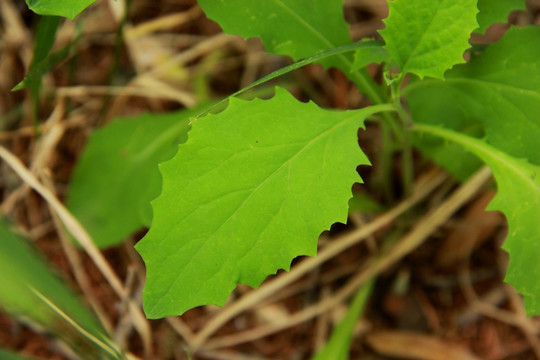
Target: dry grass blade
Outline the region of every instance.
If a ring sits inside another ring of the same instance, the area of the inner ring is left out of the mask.
[[[183,338],[186,342],[189,348],[193,347],[192,346],[194,336],[192,331],[191,330],[180,318],[174,317],[167,317],[166,319],[169,324],[173,330]]]
[[[59,97],[86,97],[92,95],[109,96],[124,97],[137,96],[149,98],[155,98],[171,100],[190,108],[196,104],[196,99],[192,94],[172,87],[156,79],[155,78],[138,78],[137,84],[134,83],[128,86],[121,87],[107,86],[82,86],[60,87],[56,90]]]
[[[478,360],[478,358],[465,349],[461,348],[455,344],[447,343],[432,336],[404,332],[392,331],[385,331],[367,335],[366,339],[367,343],[379,353],[383,355],[408,359],[423,360]]]
[[[140,37],[159,31],[176,27],[187,23],[202,15],[203,12],[199,6],[195,6],[184,12],[172,14],[148,21],[133,27],[125,31],[125,36],[128,41],[134,38]]]
[[[67,259],[69,262],[74,276],[86,299],[98,317],[101,323],[109,333],[112,331],[112,323],[110,319],[108,319],[102,307],[99,303],[91,287],[90,282],[84,268],[79,254],[65,230],[61,221],[54,209],[49,205],[53,222],[57,232]],[[54,188],[52,181],[51,176],[49,171],[45,171],[43,177],[42,175],[44,185],[53,192]]]
[[[32,162],[29,169],[34,172],[38,169],[45,168],[47,163],[52,157],[58,143],[61,139],[65,131],[65,126],[61,121],[65,111],[64,101],[60,100],[43,126],[47,125],[47,130],[39,140],[32,154]],[[2,213],[10,213],[17,203],[27,192],[29,188],[28,185],[23,183],[19,188],[12,192],[4,201],[1,206]],[[36,130],[32,126],[31,131],[33,137],[35,134]]]
[[[206,351],[199,354],[205,358],[216,360],[272,360],[274,359],[260,357],[258,356],[253,356],[245,355],[238,353],[221,351]]]
[[[188,50],[182,52],[160,65],[155,67],[147,72],[138,76],[146,76],[166,74],[170,69],[187,63],[203,55],[211,52],[231,42],[238,41],[238,37],[221,33],[199,43]]]
[[[96,246],[87,232],[77,220],[56,197],[53,193],[46,188],[14,155],[2,146],[0,146],[0,156],[21,178],[26,183],[43,197],[59,216],[65,226],[78,241],[85,250],[114,290],[121,299],[125,297],[127,292],[121,282],[104,257]],[[129,303],[129,310],[134,319],[134,323],[143,341],[145,351],[149,354],[151,350],[151,334],[149,325],[139,306],[131,300]]]
[[[32,292],[45,303],[62,318],[68,323],[77,331],[107,353],[118,359],[120,352],[113,343],[109,342],[106,343],[95,336],[83,328],[77,323],[45,296],[37,290],[31,287]]]

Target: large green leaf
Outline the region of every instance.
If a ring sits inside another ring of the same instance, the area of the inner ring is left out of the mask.
[[[164,114],[144,114],[138,116],[118,119],[92,134],[73,172],[67,200],[67,206],[86,228],[98,246],[105,247],[117,244],[141,227],[150,225],[152,214],[150,203],[159,193],[161,186],[161,179],[157,165],[173,156],[178,145],[187,139],[189,117],[199,113],[199,108]]]
[[[491,25],[495,23],[506,23],[509,14],[515,10],[525,10],[525,0],[478,0],[478,6],[479,12],[477,16],[479,27],[475,32],[483,33]]]
[[[37,325],[67,342],[84,359],[117,359],[121,358],[114,346],[97,320],[76,295],[56,276],[39,255],[26,241],[12,232],[5,220],[0,220],[0,274],[2,274],[2,288],[0,292],[0,307],[11,314]],[[65,321],[68,317],[71,321]]]
[[[198,2],[208,17],[218,22],[225,32],[240,35],[245,38],[260,37],[267,51],[277,54],[290,56],[296,60],[306,58],[325,50],[351,43],[347,25],[343,16],[343,0],[267,0],[263,1],[241,0],[199,0]],[[350,73],[353,59],[351,54],[341,54],[320,62],[327,67],[337,67],[350,77],[375,103],[381,103],[385,96],[365,71]]]
[[[540,40],[540,27],[528,27],[526,28],[511,28],[500,41],[489,46],[483,54],[473,57],[468,64],[460,65],[446,73],[446,81],[432,80],[416,81],[406,90],[408,103],[415,121],[432,124],[441,124],[456,130],[482,128],[478,133],[476,129],[474,135],[485,134],[489,143],[516,157],[527,158],[530,162],[540,165],[540,115],[540,73],[539,69],[540,49],[537,45]]]
[[[509,155],[481,140],[461,134],[457,132],[429,125],[416,125],[417,130],[435,135],[459,144],[483,160],[491,169],[497,182],[498,192],[488,207],[489,210],[500,210],[505,214],[509,227],[508,236],[504,244],[504,249],[510,254],[510,260],[505,280],[513,285],[525,298],[525,305],[528,315],[540,315],[540,284],[538,277],[540,270],[540,208],[540,166],[533,165],[524,160]]]
[[[42,15],[46,15],[61,16],[66,17],[72,19],[85,9],[87,7],[96,1],[96,0],[26,0],[26,2],[29,8],[36,13]]]
[[[413,73],[422,78],[426,76],[438,78],[443,78],[444,72],[456,64],[464,62],[463,53],[469,46],[468,42],[471,32],[479,26],[476,19],[477,11],[477,0],[396,0],[389,2],[389,17],[385,20],[386,28],[380,32],[386,43],[386,48],[400,67],[402,73]]]
[[[357,145],[357,130],[368,115],[391,107],[381,106],[343,112],[322,110],[312,103],[301,103],[284,90],[278,88],[273,99],[245,101],[233,98],[225,112],[204,117],[194,123],[186,144],[181,145],[175,158],[159,166],[163,176],[163,191],[153,203],[154,217],[149,233],[136,246],[147,266],[147,281],[143,296],[146,315],[151,318],[180,314],[193,307],[205,304],[223,305],[230,293],[238,282],[256,287],[269,274],[274,274],[279,268],[289,269],[291,260],[298,255],[315,255],[318,235],[333,223],[347,220],[347,200],[352,197],[351,184],[361,180],[356,171],[357,165],[369,162]]]

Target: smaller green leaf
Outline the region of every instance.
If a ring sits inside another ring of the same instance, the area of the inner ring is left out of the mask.
[[[488,210],[501,210],[507,218],[509,228],[508,235],[503,247],[510,254],[510,260],[505,280],[514,286],[524,297],[525,307],[528,315],[540,315],[540,283],[537,276],[540,272],[540,210],[540,166],[533,165],[524,160],[513,157],[503,152],[481,140],[464,135],[457,132],[430,125],[415,125],[415,130],[432,134],[457,143],[473,153],[484,161],[491,169],[497,182],[498,192],[496,196],[489,205]]]
[[[90,138],[74,170],[66,203],[71,212],[81,221],[99,247],[106,247],[118,244],[131,234],[143,226],[150,226],[152,215],[150,201],[158,195],[161,187],[161,179],[157,165],[173,156],[179,143],[185,142],[189,128],[189,118],[200,112],[200,108],[164,114],[145,114],[137,116],[117,119],[101,129],[94,132]]]
[[[477,5],[477,0],[395,0],[389,2],[389,17],[385,20],[386,28],[379,32],[386,42],[386,48],[394,60],[401,68],[402,73],[413,73],[422,78],[426,76],[444,78],[444,72],[456,64],[465,62],[463,58],[464,51],[470,47],[468,40],[472,31],[478,27],[476,16],[478,12]]]
[[[61,16],[66,17],[72,19],[85,9],[87,7],[97,0],[68,0],[70,1],[62,0],[26,0],[27,5],[31,10],[40,15],[44,15]]]
[[[372,288],[372,282],[361,287],[354,298],[347,312],[339,324],[334,330],[330,339],[323,349],[318,352],[311,360],[346,360],[350,358],[348,353],[357,321],[363,312]]]
[[[273,0],[252,2],[252,0],[199,0],[198,2],[208,17],[218,22],[226,33],[240,35],[245,38],[258,37],[262,40],[267,51],[278,54],[291,56],[296,60],[308,57],[316,53],[342,45],[347,44],[351,42],[348,30],[348,26],[343,17],[343,4],[341,0],[310,1],[300,0]],[[336,59],[322,61],[328,65]]]
[[[290,56],[295,60],[303,59],[326,50],[350,44],[351,40],[348,30],[349,26],[346,22],[343,15],[343,0],[310,1],[302,0],[266,0],[262,1],[244,0],[198,0],[199,4],[209,18],[217,22],[226,33],[239,35],[245,38],[256,37],[260,38],[267,51],[277,54]],[[336,67],[340,69],[356,83],[361,91],[367,95],[374,103],[383,103],[386,96],[369,75],[363,70],[350,72],[353,60],[351,54],[340,54],[335,57],[320,59],[319,63],[327,68]]]
[[[351,71],[356,71],[372,63],[380,64],[380,63],[388,61],[390,57],[390,55],[386,49],[379,43],[375,43],[373,42],[371,46],[362,47],[356,50],[354,57],[354,61],[351,68]]]
[[[479,26],[480,27],[474,31],[483,34],[489,26],[495,23],[506,23],[510,13],[515,10],[526,10],[526,0],[478,0],[478,6],[479,12],[477,17]]]
[[[73,42],[63,48],[57,51],[51,55],[43,59],[36,63],[31,66],[28,73],[23,80],[14,87],[11,91],[18,91],[30,86],[32,90],[32,94],[37,97],[39,90],[41,86],[41,80],[42,76],[48,72],[56,65],[61,61],[67,57],[70,51],[73,47]]]

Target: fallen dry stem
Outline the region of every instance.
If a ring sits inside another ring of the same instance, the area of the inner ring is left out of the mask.
[[[72,270],[74,276],[83,293],[99,319],[101,323],[108,332],[112,334],[112,323],[110,319],[108,319],[102,307],[97,300],[92,289],[81,260],[79,254],[68,235],[58,215],[49,203],[48,204],[54,224],[64,252]],[[50,191],[54,193],[54,185],[51,178],[50,171],[44,171],[42,178],[44,184]]]
[[[129,40],[151,34],[157,32],[183,25],[193,20],[202,15],[202,9],[197,5],[184,12],[177,13],[164,16],[143,23],[128,29],[125,32],[125,37]]]
[[[238,41],[238,38],[234,36],[221,33],[199,43],[188,50],[182,52],[174,56],[167,61],[138,76],[135,80],[136,81],[138,77],[152,75],[165,75],[169,69],[184,65],[189,62],[194,60],[203,55],[213,51],[231,42]]]
[[[74,236],[91,258],[107,280],[120,299],[126,297],[127,291],[104,257],[96,246],[87,232],[78,221],[65,207],[56,197],[53,193],[46,188],[24,165],[21,161],[5,148],[0,145],[0,156],[15,172],[26,183],[44,198],[59,216],[67,230]],[[137,330],[141,336],[146,353],[150,353],[151,349],[151,335],[150,328],[139,306],[131,300],[129,302],[129,309]]]
[[[213,318],[209,320],[203,329],[198,333],[193,341],[191,350],[195,351],[218,329],[228,321],[238,314],[255,305],[261,302],[267,297],[311,271],[322,263],[363,240],[393,221],[400,215],[416,204],[426,196],[445,180],[445,175],[439,172],[433,172],[428,174],[425,178],[419,181],[412,196],[378,218],[363,227],[341,236],[335,239],[322,249],[322,251],[315,257],[309,258],[294,267],[291,271],[280,276],[264,284],[257,289],[252,291],[237,301],[231,304],[221,311]]]
[[[30,167],[30,171],[34,172],[38,169],[45,168],[45,164],[50,160],[58,143],[62,137],[65,131],[65,127],[61,122],[64,114],[65,106],[64,101],[60,100],[47,120],[44,125],[48,125],[48,130],[46,133],[45,132],[32,153],[32,159]],[[10,194],[4,201],[1,206],[2,213],[10,213],[20,199],[25,196],[29,189],[28,185],[23,183],[20,187],[10,193]],[[32,134],[35,135],[36,130],[32,127]]]
[[[418,221],[417,225],[401,240],[379,259],[374,259],[370,262],[340,290],[335,295],[292,315],[286,323],[264,325],[257,328],[222,337],[209,341],[200,349],[214,349],[243,343],[257,339],[296,325],[321,314],[337,306],[355,293],[359,287],[369,280],[394,264],[421,244],[442,224],[473,196],[478,192],[491,177],[491,171],[485,166],[456,190],[450,197],[434,210]]]
[[[161,82],[154,81],[148,86],[142,85],[144,83],[148,83],[152,80],[146,79],[139,79],[140,86],[133,83],[127,86],[82,86],[59,87],[57,90],[57,95],[63,97],[87,97],[93,95],[104,96],[127,97],[136,96],[148,98],[154,98],[171,100],[188,107],[195,106],[196,100],[192,94],[180,90]]]
[[[184,321],[177,317],[167,317],[166,320],[174,331],[183,338],[189,348],[190,348],[194,338],[194,335],[190,328],[184,323]]]

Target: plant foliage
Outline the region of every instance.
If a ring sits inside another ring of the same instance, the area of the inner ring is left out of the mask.
[[[448,127],[458,130],[463,126],[480,127],[490,143],[500,149],[516,157],[524,157],[536,164],[540,164],[540,147],[537,142],[540,137],[540,122],[537,117],[540,112],[540,65],[538,61],[540,57],[540,48],[531,45],[540,38],[540,27],[529,27],[525,28],[510,28],[502,39],[488,47],[482,54],[475,56],[466,64],[457,66],[446,74],[445,81],[430,80],[412,84],[407,96],[414,119],[418,122],[437,124],[445,123]]]
[[[174,155],[177,145],[186,141],[187,136],[189,117],[195,115],[201,109],[194,109],[158,115],[147,114],[115,120],[103,128],[93,133],[73,172],[67,202],[67,206],[86,228],[98,246],[107,247],[120,243],[128,236],[142,227],[150,225],[152,217],[150,201],[160,194],[161,180],[157,164],[170,158]]]
[[[478,0],[478,10],[479,8],[478,20],[479,28],[475,31],[483,34],[490,25],[496,23],[506,23],[509,14],[515,10],[525,10],[525,0]]]
[[[389,2],[389,17],[385,20],[386,28],[380,32],[386,42],[386,48],[400,68],[402,74],[413,73],[422,78],[426,76],[438,78],[443,78],[444,72],[456,64],[464,62],[463,53],[469,46],[468,40],[472,31],[479,26],[476,19],[477,9],[477,0],[396,0]]]
[[[500,210],[505,214],[509,225],[509,232],[504,247],[510,255],[510,262],[506,276],[506,280],[513,284],[525,297],[525,305],[530,315],[538,314],[540,310],[540,284],[535,276],[529,275],[540,273],[540,265],[538,261],[538,252],[540,244],[540,178],[536,175],[540,173],[540,166],[533,165],[524,160],[513,157],[481,140],[439,127],[427,125],[417,125],[417,130],[427,132],[457,143],[473,153],[484,161],[493,171],[498,186],[498,193],[489,206],[488,210]]]
[[[366,108],[367,113],[357,116],[358,122],[341,121],[355,112],[336,113],[323,110],[311,104],[302,104],[279,89],[273,99],[248,102],[233,99],[225,112],[198,120],[186,144],[180,147],[176,157],[161,167],[164,180],[163,192],[153,204],[155,216],[149,233],[137,247],[147,264],[148,280],[144,294],[146,314],[151,317],[177,314],[203,303],[223,304],[237,282],[257,286],[265,277],[280,268],[288,268],[292,257],[315,253],[317,235],[335,221],[343,221],[346,211],[342,206],[350,196],[350,187],[355,180],[354,167],[367,159],[350,156],[356,147],[353,132],[375,108]],[[490,207],[505,213],[509,220],[510,234],[506,248],[512,257],[507,279],[526,295],[529,313],[540,313],[535,296],[539,291],[532,280],[522,280],[522,245],[527,249],[534,245],[539,219],[535,200],[537,189],[531,173],[535,166],[514,160],[523,156],[536,163],[538,156],[538,87],[540,83],[535,61],[539,55],[534,45],[540,37],[538,28],[511,29],[502,41],[490,46],[482,54],[471,54],[471,61],[462,65],[470,34],[478,27],[477,14],[481,20],[480,30],[500,19],[509,7],[491,8],[474,0],[398,0],[389,2],[390,14],[381,33],[385,47],[372,43],[359,49],[353,62],[339,57],[324,64],[340,67],[354,80],[358,69],[374,61],[399,66],[399,83],[408,72],[414,80],[401,91],[411,110],[412,122],[425,130],[416,143],[422,149],[439,149],[431,155],[463,179],[479,165],[478,161],[459,148],[463,146],[492,168],[500,186],[500,194]],[[330,34],[342,25],[335,21],[325,21],[319,14],[322,8],[342,6],[340,1],[315,2],[307,20],[302,22],[298,16],[304,10],[298,1],[271,1],[256,5],[234,0],[215,2],[201,0],[204,10],[227,31],[248,37],[260,36],[268,50],[300,58],[341,43],[345,38],[334,41]],[[507,184],[518,184],[530,198],[529,212],[522,212],[508,194],[516,191]],[[375,102],[385,102],[380,89],[365,81],[360,88]],[[454,145],[435,143],[427,147],[424,141],[427,134],[456,141]],[[399,118],[406,111],[398,100],[394,104]],[[456,154],[464,157],[463,165],[452,167]],[[391,88],[393,97],[399,100],[398,85]],[[303,44],[310,36],[313,48]],[[496,161],[501,153],[507,161]],[[282,20],[273,24],[274,14]],[[477,139],[485,135],[488,143]]]
[[[198,0],[204,11],[228,33],[260,38],[268,51],[291,57],[299,62],[262,80],[256,84],[314,61],[341,69],[375,105],[363,109],[337,112],[322,109],[312,103],[302,103],[280,88],[272,99],[246,101],[233,98],[224,112],[196,118],[187,142],[179,147],[175,157],[160,166],[164,189],[152,205],[154,214],[150,230],[137,247],[147,265],[148,279],[144,292],[144,309],[150,318],[179,314],[201,304],[222,304],[238,282],[254,286],[281,268],[288,269],[294,256],[315,254],[317,236],[335,222],[345,222],[352,183],[360,181],[355,166],[370,163],[357,144],[357,131],[367,117],[393,108],[394,114],[383,113],[382,127],[407,155],[413,130],[417,134],[412,144],[463,180],[483,162],[491,168],[498,183],[498,194],[488,209],[503,211],[509,222],[509,236],[504,246],[511,256],[507,279],[524,295],[528,314],[540,314],[537,258],[540,253],[540,184],[537,176],[540,163],[540,72],[538,68],[540,31],[539,27],[511,28],[499,42],[471,51],[471,32],[483,32],[493,23],[505,21],[512,10],[524,9],[524,0],[389,0],[389,15],[381,32],[384,46],[374,40],[352,45],[340,0],[272,0],[255,2],[246,0]],[[114,244],[141,225],[149,223],[148,200],[159,193],[159,177],[154,164],[170,157],[178,143],[185,141],[190,113],[172,116],[163,122],[135,121],[119,123],[94,136],[74,176],[69,206],[104,245]],[[68,3],[46,0],[26,0],[35,12],[72,17],[94,1],[80,0]],[[371,63],[384,63],[386,84],[378,85],[364,68]],[[87,183],[98,183],[107,189],[95,196]],[[87,213],[103,213],[100,218],[84,218]],[[50,67],[33,70],[39,76]],[[113,216],[123,211],[125,218]],[[139,192],[137,200],[129,195]],[[133,179],[135,171],[141,179]]]
[[[210,18],[218,22],[225,32],[240,35],[245,38],[259,37],[265,46],[266,50],[277,54],[290,56],[296,60],[306,58],[325,50],[352,43],[348,32],[348,26],[343,18],[343,1],[271,0],[257,3],[255,7],[251,0],[229,0],[225,1],[199,0],[199,4]],[[380,102],[384,96],[377,88],[366,72],[362,71],[352,76],[352,80],[376,103]],[[341,54],[330,59],[326,59],[320,62],[327,67],[336,67],[345,72],[350,72],[353,57],[346,54]]]
[[[267,276],[281,268],[288,269],[293,258],[300,255],[316,255],[317,236],[335,222],[345,222],[347,215],[347,202],[351,196],[351,185],[360,180],[356,170],[357,165],[369,162],[357,145],[357,131],[366,117],[382,109],[378,106],[346,112],[324,111],[313,103],[303,104],[278,87],[272,100],[231,100],[227,109],[218,115],[209,115],[194,122],[188,142],[180,147],[177,156],[160,167],[163,177],[163,191],[153,203],[154,219],[150,231],[137,246],[146,263],[148,280],[144,294],[146,315],[152,318],[182,313],[190,308],[207,303],[222,305],[238,282],[256,287]],[[277,117],[273,110],[278,105],[282,112]]]
[[[48,0],[25,0],[29,8],[36,13],[42,15],[46,15],[61,16],[73,19],[81,12],[90,5],[97,1],[95,0]]]

